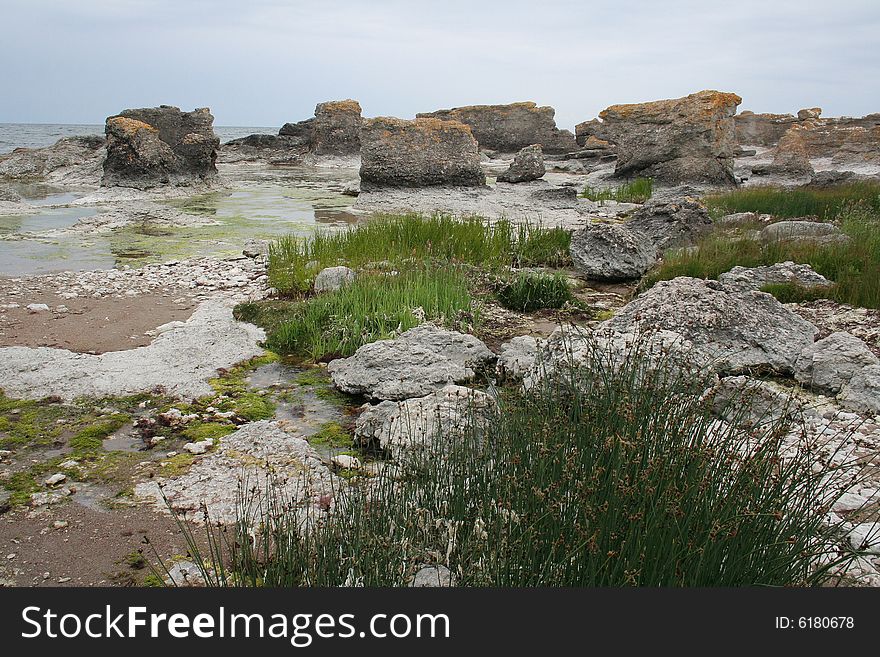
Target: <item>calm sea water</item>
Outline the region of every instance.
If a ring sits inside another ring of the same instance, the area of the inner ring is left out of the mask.
[[[0,154],[7,153],[19,147],[34,148],[49,146],[53,144],[62,137],[92,135],[104,135],[104,124],[87,125],[67,124],[22,124],[0,123]],[[257,133],[272,134],[277,134],[277,128],[261,127],[215,126],[215,132],[222,142]]]

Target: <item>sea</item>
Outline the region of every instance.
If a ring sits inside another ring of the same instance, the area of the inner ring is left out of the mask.
[[[64,137],[94,135],[104,135],[104,124],[30,124],[0,123],[0,155],[10,152],[19,147],[32,148],[38,148],[52,145],[58,140]],[[266,127],[215,126],[214,131],[220,139],[222,143],[252,134],[277,134],[278,128]]]

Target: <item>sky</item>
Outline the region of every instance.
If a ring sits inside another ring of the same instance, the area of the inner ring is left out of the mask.
[[[744,99],[739,110],[782,113],[819,105],[827,116],[859,116],[880,110],[880,0],[735,0],[722,3],[714,0],[540,0],[440,0],[311,0],[0,0],[0,122],[98,123],[123,109],[170,104],[186,110],[210,106],[217,126],[277,126],[311,116],[318,101],[354,98],[361,103],[365,115],[410,118],[417,112],[457,106],[530,100],[555,107],[558,126],[570,129],[612,104],[680,97],[705,88],[736,92]]]

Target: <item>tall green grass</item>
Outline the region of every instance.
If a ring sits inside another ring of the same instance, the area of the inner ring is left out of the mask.
[[[846,213],[853,203],[859,203],[875,214],[880,214],[880,183],[859,182],[849,184],[825,187],[778,188],[774,187],[749,187],[706,197],[705,201],[711,213],[715,216],[733,213],[750,212],[770,214],[780,218],[790,218],[811,216],[824,220],[833,220]]]
[[[366,222],[339,232],[318,231],[310,238],[284,237],[271,244],[268,269],[269,283],[283,295],[294,296],[308,291],[316,274],[324,267],[342,265],[358,268],[372,263],[409,264],[427,261],[470,264],[490,268],[531,265],[563,265],[569,262],[570,232],[559,228],[546,228],[530,224],[514,224],[506,220],[493,223],[477,217],[461,219],[445,215],[426,217],[414,214],[402,215],[379,215]]]
[[[616,187],[611,187],[601,188],[587,185],[582,192],[581,197],[597,202],[611,201],[631,203],[644,203],[651,198],[653,191],[653,180],[649,178],[638,178],[633,181]]]
[[[461,586],[682,586],[821,585],[830,579],[829,569],[816,567],[821,556],[837,559],[840,527],[826,524],[825,513],[840,495],[837,477],[812,470],[814,456],[803,450],[780,459],[781,438],[790,427],[778,420],[748,431],[715,421],[709,400],[699,394],[707,382],[654,362],[636,349],[611,362],[597,354],[589,367],[569,367],[563,375],[528,390],[506,394],[488,429],[471,428],[415,451],[394,480],[381,478],[337,492],[331,513],[304,525],[301,507],[276,495],[241,494],[238,524],[229,533],[207,526],[210,550],[204,555],[184,524],[192,554],[211,585],[284,586],[403,586],[422,564],[445,564]],[[836,474],[843,478],[851,471],[841,466]]]
[[[528,312],[543,309],[557,309],[562,307],[573,299],[568,283],[565,277],[559,274],[553,275],[526,271],[518,274],[513,280],[502,284],[497,293],[498,298],[504,307],[523,312]]]
[[[711,234],[699,242],[697,248],[668,253],[658,268],[648,274],[643,281],[642,287],[646,288],[658,281],[683,276],[713,279],[735,266],[753,267],[789,261],[808,264],[815,270],[836,284],[830,289],[799,291],[791,286],[769,289],[771,293],[778,292],[785,301],[806,300],[821,297],[856,306],[870,308],[880,308],[880,213],[862,205],[848,205],[837,217],[843,232],[851,238],[848,242],[823,245],[803,242],[780,242],[765,244],[751,239],[731,239],[719,233]]]
[[[462,330],[473,327],[478,320],[465,276],[455,269],[418,268],[393,274],[361,275],[352,283],[338,290],[296,302],[247,303],[236,306],[233,313],[237,319],[258,324],[267,330],[266,348],[281,354],[290,354],[314,360],[348,356],[366,343],[394,336],[427,320],[440,320],[449,326]]]

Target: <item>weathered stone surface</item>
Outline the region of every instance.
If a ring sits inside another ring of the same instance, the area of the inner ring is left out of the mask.
[[[812,176],[814,172],[807,143],[805,139],[806,130],[810,129],[802,124],[794,124],[784,133],[775,149],[772,163],[768,166],[753,168],[753,173],[760,175],[779,175],[798,178],[808,176]]]
[[[182,113],[177,107],[162,106],[157,108],[127,110],[106,120],[107,156],[104,162],[103,185],[146,188],[162,185],[187,185],[211,180],[217,173],[215,165],[219,140],[213,132],[213,117],[207,108]]]
[[[320,103],[316,106],[314,122],[312,128],[313,151],[319,155],[356,155],[360,149],[360,132],[362,124],[361,107],[357,101],[349,99],[338,101],[332,101]]]
[[[485,105],[469,106],[417,114],[417,118],[432,118],[444,120],[454,120],[469,125],[481,148],[511,153],[533,144],[539,144],[545,153],[564,153],[577,150],[577,144],[571,132],[558,129],[555,122],[555,110],[549,106],[539,107],[533,102],[521,102],[505,105]]]
[[[779,385],[742,375],[722,378],[708,393],[708,397],[711,401],[713,412],[725,421],[737,426],[750,428],[778,422],[785,419],[794,419],[797,415],[797,406],[790,395],[785,392]]]
[[[355,438],[364,444],[380,446],[398,460],[412,454],[415,449],[436,446],[441,441],[467,429],[484,427],[498,407],[495,400],[486,393],[457,385],[449,384],[425,396],[401,401],[385,401],[375,406],[369,406],[360,414],[355,427]]]
[[[416,588],[427,587],[450,587],[455,585],[455,579],[451,571],[445,565],[427,565],[421,567],[414,575],[410,583],[410,587]]]
[[[742,101],[736,94],[713,91],[702,91],[683,98],[636,104],[614,105],[601,112],[602,127],[594,132],[597,137],[613,142],[617,147],[618,158],[615,173],[618,177],[647,176],[669,183],[692,182],[734,183],[733,162],[737,146],[733,118],[737,105]]]
[[[365,120],[360,134],[362,163],[360,173],[362,187],[417,187],[437,185],[480,186],[485,185],[485,176],[481,168],[478,147],[469,127],[463,123],[421,117],[411,121],[385,117]]]
[[[841,390],[853,377],[857,373],[865,367],[880,364],[879,360],[862,340],[846,332],[835,332],[825,338],[807,346],[796,360],[794,377],[802,384],[824,391],[835,393]]]
[[[794,314],[769,294],[754,291],[742,292],[728,290],[716,281],[681,277],[659,282],[622,309],[603,325],[610,329],[628,333],[661,329],[677,332],[693,345],[691,352],[697,361],[722,373],[739,374],[750,370],[769,371],[785,374],[793,372],[795,363],[803,348],[812,343],[817,332],[816,327]]]
[[[573,232],[570,247],[570,253],[576,269],[588,279],[604,281],[620,281],[640,278],[657,260],[657,250],[649,239],[624,225],[609,223],[594,223]]]
[[[822,112],[822,109],[818,107],[808,108],[798,110],[797,117],[799,120],[816,119],[820,117]]]
[[[845,407],[856,411],[880,414],[880,365],[870,365],[859,370],[842,389],[837,400]]]
[[[68,182],[74,184],[96,184],[100,179],[102,162],[105,155],[105,139],[98,135],[62,138],[52,146],[35,149],[19,148],[8,154],[0,155],[0,178],[15,180],[45,180],[53,182]]]
[[[880,113],[858,118],[808,118],[791,127],[780,140],[776,153],[776,158],[795,157],[818,158],[831,158],[832,163],[838,165],[860,165],[867,164],[880,165]]]
[[[539,179],[546,173],[541,146],[536,144],[521,149],[508,169],[497,177],[498,182],[515,183],[526,182]]]
[[[533,369],[539,348],[538,339],[532,336],[518,336],[501,345],[496,370],[499,377],[506,380],[520,380]]]
[[[791,261],[765,266],[750,268],[737,266],[719,276],[718,280],[725,288],[738,291],[759,290],[766,285],[791,283],[806,288],[828,287],[832,285],[831,281],[815,271],[807,264],[797,264]]]
[[[849,241],[848,237],[834,224],[809,221],[790,220],[777,222],[766,226],[761,232],[761,240],[766,243],[781,242],[811,242],[821,244]]]
[[[315,120],[315,116],[295,123],[285,123],[279,130],[279,136],[284,136],[293,138],[305,144],[312,144],[314,140]]]
[[[626,227],[645,236],[659,252],[673,247],[692,245],[712,229],[712,222],[705,207],[699,202],[691,198],[684,199],[667,202],[650,201],[635,211],[626,223]]]
[[[792,114],[779,114],[757,113],[749,111],[743,111],[734,117],[737,144],[743,145],[769,147],[776,146],[787,130],[799,120]]]
[[[391,340],[382,340],[362,346],[351,357],[332,361],[327,367],[335,386],[344,392],[364,395],[375,399],[398,400],[424,396],[449,383],[461,383],[471,380],[475,375],[475,371],[485,367],[496,358],[482,341],[473,336],[443,329],[430,324],[422,324]]]
[[[218,161],[226,163],[266,161],[271,164],[293,165],[299,163],[304,155],[308,152],[309,143],[294,137],[263,134],[255,134],[223,143],[219,150]]]
[[[314,281],[314,291],[317,293],[335,291],[354,280],[357,274],[350,268],[343,266],[324,268],[316,277]]]

